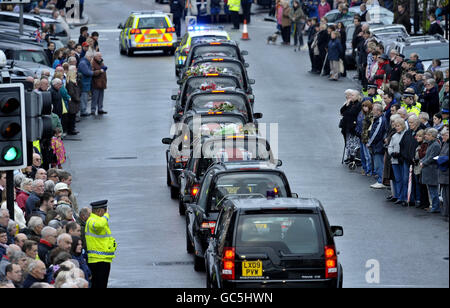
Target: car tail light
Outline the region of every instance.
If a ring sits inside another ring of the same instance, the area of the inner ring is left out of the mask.
[[[131,29],[130,32],[130,34],[134,35],[139,34],[141,34],[141,30],[139,29]]]
[[[220,45],[223,43],[217,42],[210,42],[210,45]]]
[[[225,247],[223,252],[222,263],[222,279],[230,280],[234,280],[235,278],[235,248],[233,247]]]
[[[217,62],[222,62],[225,60],[222,58],[213,58],[212,61]]]
[[[337,264],[337,258],[334,246],[325,246],[325,278],[337,278],[338,271]]]
[[[166,33],[174,33],[175,32],[175,28],[173,27],[168,28],[166,29]]]
[[[189,54],[190,48],[188,47],[183,49],[183,53],[186,55]]]
[[[210,73],[205,75],[208,77],[215,77],[220,75],[217,73]]]
[[[187,156],[182,156],[180,157],[176,157],[175,162],[178,163],[182,163],[183,167],[183,169],[186,165],[189,159],[189,157]]]
[[[212,235],[213,234],[214,234],[216,223],[215,221],[205,221],[207,222],[202,222],[201,227],[201,229],[209,229]]]
[[[191,190],[191,196],[195,197],[199,191],[199,185],[197,184],[195,184]]]
[[[41,22],[41,26],[43,29],[46,25],[45,22]]]

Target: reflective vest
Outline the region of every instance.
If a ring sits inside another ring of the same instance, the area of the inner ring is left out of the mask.
[[[228,0],[228,4],[230,12],[231,11],[235,11],[239,12],[240,8],[241,2],[240,0]]]
[[[85,230],[85,236],[88,258],[88,263],[106,262],[110,263],[115,256],[114,254],[117,246],[114,237],[112,237],[110,228],[109,227],[109,214],[105,212],[104,216],[100,217],[95,214],[91,213],[91,214],[86,223]]]
[[[421,104],[417,102],[412,104],[413,105],[407,105],[406,103],[402,102],[401,105],[406,111],[408,113],[413,112],[416,116],[420,116],[419,115],[421,111]]]

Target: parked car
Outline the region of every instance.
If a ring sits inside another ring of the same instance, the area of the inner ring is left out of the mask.
[[[389,50],[394,49],[398,51],[399,53],[409,57],[411,53],[417,53],[424,66],[424,68],[428,68],[430,66],[433,59],[449,59],[449,41],[439,35],[432,36],[428,35],[423,36],[414,36],[403,38],[399,38],[394,42],[389,45]]]
[[[33,27],[34,29],[38,29],[41,31],[46,26],[50,26],[52,35],[58,37],[65,46],[70,39],[69,33],[61,22],[52,18],[48,18],[48,17],[30,14],[23,14],[23,22],[25,26]],[[19,24],[19,18],[20,14],[12,12],[6,12],[0,11],[0,26],[2,25],[9,26],[16,25],[17,29]]]

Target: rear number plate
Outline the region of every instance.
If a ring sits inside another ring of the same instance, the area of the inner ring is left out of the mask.
[[[262,268],[262,261],[243,261],[242,264],[242,276],[247,277],[262,277],[263,273]]]
[[[144,38],[149,39],[159,38],[162,36],[159,34],[148,34],[144,36],[146,37]]]

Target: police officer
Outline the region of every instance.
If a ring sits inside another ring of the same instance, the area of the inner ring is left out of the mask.
[[[181,19],[183,14],[184,8],[184,0],[170,0],[169,4],[170,6],[170,11],[173,15],[173,20],[176,32],[177,37],[181,37]]]
[[[407,113],[413,112],[415,115],[419,116],[419,115],[421,111],[422,104],[416,101],[416,96],[413,88],[408,88],[403,92],[401,106],[405,109]]]
[[[237,30],[239,29],[240,22],[240,18],[239,13],[241,5],[241,0],[228,0],[228,5],[231,16],[233,27],[232,29]]]
[[[116,244],[115,240],[112,236],[109,226],[109,219],[110,217],[107,208],[107,200],[91,202],[92,212],[86,223],[85,230],[85,234],[88,258],[88,265],[92,273],[92,288],[107,288],[108,281],[112,259],[115,257]]]
[[[367,85],[367,91],[362,91],[363,95],[363,96],[371,98],[373,103],[381,103],[382,101],[382,97],[377,93],[377,89],[378,89],[377,85],[372,83]]]

